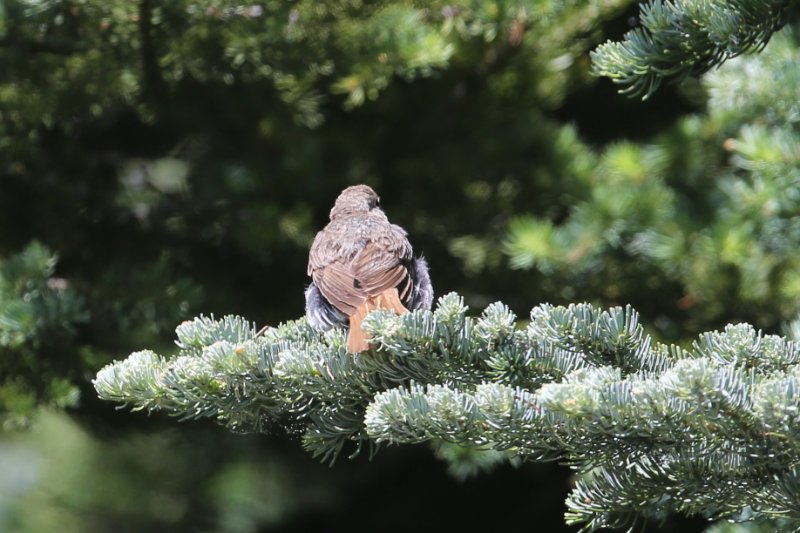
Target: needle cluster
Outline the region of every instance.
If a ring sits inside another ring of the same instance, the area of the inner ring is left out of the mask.
[[[100,396],[140,410],[165,411],[183,419],[212,418],[235,431],[268,432],[280,426],[303,434],[303,445],[314,455],[331,462],[342,453],[354,454],[366,447],[372,454],[382,445],[442,441],[476,449],[500,451],[521,460],[565,460],[579,476],[568,502],[567,521],[590,529],[631,526],[640,517],[676,512],[744,520],[778,515],[800,520],[798,420],[800,411],[800,345],[780,337],[764,335],[745,323],[700,335],[688,349],[658,343],[646,333],[632,307],[602,310],[588,304],[534,307],[528,323],[520,323],[503,303],[490,304],[477,318],[469,315],[461,297],[450,293],[440,299],[434,311],[416,311],[400,316],[379,310],[364,321],[375,348],[356,357],[346,352],[344,330],[318,333],[302,319],[257,332],[255,325],[239,317],[197,318],[177,327],[179,353],[170,357],[143,350],[101,369],[93,383]]]

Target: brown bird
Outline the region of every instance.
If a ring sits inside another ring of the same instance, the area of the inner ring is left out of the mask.
[[[391,224],[379,206],[379,196],[367,185],[356,185],[347,188],[339,195],[331,211],[329,224],[316,235],[309,254],[308,273],[313,281],[306,290],[306,314],[310,324],[317,329],[326,330],[334,326],[349,327],[347,342],[348,351],[358,353],[369,348],[361,323],[366,314],[375,309],[390,309],[400,314],[417,309],[431,309],[433,294],[426,261],[421,257],[415,259],[405,230],[397,225]]]

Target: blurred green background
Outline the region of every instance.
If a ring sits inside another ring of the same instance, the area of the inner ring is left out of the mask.
[[[482,467],[467,452],[450,466],[428,447],[383,449],[372,461],[363,456],[324,467],[302,450],[297,434],[277,426],[267,435],[234,435],[216,426],[121,411],[96,399],[90,381],[100,367],[143,347],[169,351],[175,325],[198,314],[240,314],[263,326],[301,316],[308,246],[342,187],[360,182],[375,187],[391,220],[407,228],[416,250],[428,257],[436,293],[459,291],[474,311],[501,299],[523,318],[537,303],[633,304],[657,339],[686,344],[698,333],[744,319],[769,332],[800,333],[800,135],[800,59],[796,27],[790,24],[762,53],[730,62],[702,79],[664,87],[647,102],[620,97],[611,82],[591,77],[589,51],[637,25],[638,4],[628,1],[276,1],[242,4],[227,1],[5,0],[0,12],[0,532],[190,531],[213,532],[305,531],[512,530],[572,531],[563,525],[563,500],[570,487],[570,469],[555,464]],[[663,531],[702,531],[703,519],[673,519],[647,527]]]

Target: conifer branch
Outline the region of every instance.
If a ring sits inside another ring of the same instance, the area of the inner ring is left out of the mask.
[[[731,58],[766,45],[772,35],[786,23],[792,0],[685,0],[673,1],[652,0],[642,5],[639,18],[641,26],[626,33],[623,40],[618,42],[608,41],[591,53],[595,75],[608,77],[614,82],[624,86],[621,92],[647,99],[665,79],[681,79],[702,74]]]
[[[637,517],[675,512],[739,519],[777,515],[800,521],[797,462],[799,457],[800,372],[797,343],[760,333],[744,323],[699,336],[689,351],[655,342],[645,333],[631,307],[601,310],[587,304],[556,307],[545,304],[533,309],[530,323],[522,329],[504,304],[494,303],[473,319],[458,294],[441,297],[435,311],[418,311],[399,316],[378,310],[364,321],[375,348],[357,356],[346,352],[344,331],[316,332],[302,318],[256,334],[256,326],[239,317],[197,318],[177,327],[179,354],[167,358],[145,350],[101,370],[93,383],[100,397],[126,404],[135,410],[164,411],[183,419],[212,418],[235,431],[267,431],[276,424],[304,431],[304,446],[328,463],[344,452],[354,454],[366,447],[373,453],[379,445],[441,441],[478,449],[501,451],[527,460],[565,460],[582,475],[568,501],[567,521],[589,528],[629,526]]]

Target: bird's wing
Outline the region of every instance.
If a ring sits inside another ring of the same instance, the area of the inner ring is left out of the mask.
[[[314,272],[326,266],[336,259],[338,250],[329,245],[326,245],[325,229],[317,233],[310,249],[309,256],[309,260],[307,272],[309,276],[313,276]]]
[[[411,287],[411,278],[407,266],[410,255],[410,246],[391,246],[386,241],[369,242],[353,259],[352,266],[357,284],[365,291],[368,296],[376,296],[389,289],[397,288],[401,299],[405,299]],[[405,253],[407,247],[409,254]]]
[[[309,273],[322,294],[333,306],[350,317],[370,297],[379,295],[388,289],[397,289],[401,300],[406,300],[412,288],[412,282],[407,266],[412,258],[412,251],[404,230],[398,226],[389,224],[384,231],[374,233],[365,238],[365,243],[357,252],[345,255],[339,243],[328,235],[323,239],[319,234],[311,248],[309,258]]]
[[[356,282],[356,278],[350,265],[335,261],[322,268],[315,270],[312,274],[313,280],[324,297],[336,308],[343,313],[349,316],[365,301],[368,295]]]

